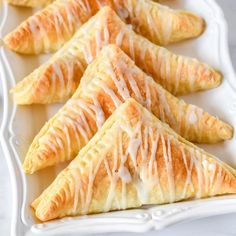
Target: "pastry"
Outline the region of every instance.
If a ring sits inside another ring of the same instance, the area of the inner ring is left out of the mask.
[[[189,12],[178,10],[173,10],[169,8],[153,2],[149,0],[96,0],[92,1],[84,0],[57,0],[46,8],[39,11],[22,23],[5,37],[4,42],[7,47],[14,51],[25,54],[36,54],[46,52],[51,52],[60,49],[66,41],[70,39],[78,28],[100,9],[102,6],[107,5],[111,7],[128,23],[132,24],[135,30],[155,43],[163,45],[198,36],[202,33],[205,27],[203,19]]]
[[[13,5],[27,7],[40,7],[45,6],[50,4],[54,1],[56,0],[7,0],[7,2]],[[161,3],[167,1],[165,0],[153,0],[158,2]]]
[[[127,23],[132,25],[134,30],[138,33],[147,38],[154,43],[160,45],[166,45],[174,43],[198,36],[205,30],[205,21],[198,16],[192,13],[182,10],[173,10],[168,7],[155,2],[150,0],[113,0],[113,8],[123,20]]]
[[[204,90],[216,87],[221,83],[221,74],[209,66],[194,59],[176,55],[166,49],[153,44],[146,39],[134,33],[115,13],[110,7],[104,7],[99,12],[80,28],[74,37],[61,49],[46,62],[17,84],[11,91],[14,95],[14,99],[17,104],[48,103],[65,101],[74,93],[80,81],[80,79],[86,67],[97,55],[103,46],[112,43],[116,44],[130,56],[136,63],[141,68],[165,88],[172,93],[176,95],[185,94],[201,90]]]
[[[7,2],[13,5],[19,6],[30,7],[42,7],[48,5],[54,1],[55,0],[7,0]]]
[[[121,104],[129,98],[132,97],[155,114],[159,118],[168,124],[177,132],[189,140],[201,143],[213,143],[231,138],[233,132],[232,127],[205,112],[201,109],[193,105],[186,104],[183,100],[180,100],[169,93],[165,90],[136,66],[130,58],[116,46],[112,45],[104,48],[99,56],[88,67],[83,77],[79,87],[73,96],[56,115],[47,122],[33,141],[26,156],[23,167],[27,173],[32,173],[38,170],[64,161],[73,159],[82,147],[86,145],[93,136],[102,126],[105,121],[116,109]]]
[[[190,199],[204,198],[219,195],[236,193],[236,171],[218,159],[180,137],[172,130],[134,100],[130,99],[120,106],[88,144],[83,148],[75,159],[58,175],[54,181],[32,204],[37,218],[42,221],[46,221],[67,216],[72,216],[106,212],[114,210],[121,210],[140,207],[149,204],[165,204]]]

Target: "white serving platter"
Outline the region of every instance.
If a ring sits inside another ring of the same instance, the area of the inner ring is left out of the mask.
[[[3,112],[0,119],[0,140],[10,172],[13,197],[13,206],[11,230],[11,235],[75,235],[87,233],[124,232],[144,232],[153,229],[158,230],[175,223],[213,215],[236,212],[236,195],[225,196],[201,200],[184,202],[166,205],[144,207],[140,209],[123,211],[57,220],[42,224],[36,221],[33,212],[29,206],[33,199],[39,195],[45,187],[49,185],[63,166],[49,168],[31,176],[26,176],[21,169],[21,163],[33,138],[45,122],[57,111],[61,104],[47,106],[39,105],[15,107],[8,92],[12,86],[48,58],[48,56],[21,56],[0,47],[0,85],[3,92],[2,98]],[[218,88],[210,91],[198,93],[183,97],[186,101],[198,105],[213,114],[228,122],[236,128],[236,77],[229,56],[227,41],[227,29],[223,13],[214,0],[172,0],[165,3],[175,8],[182,8],[191,10],[205,18],[207,25],[206,32],[199,38],[168,47],[175,52],[197,58],[218,68],[223,74],[225,78],[223,84]],[[25,18],[33,13],[31,9],[15,8],[4,3],[0,8],[0,39]],[[236,168],[236,138],[229,141],[214,145],[202,145],[205,149]]]

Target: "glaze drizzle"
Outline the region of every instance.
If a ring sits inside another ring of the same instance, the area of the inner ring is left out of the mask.
[[[107,118],[123,103],[131,97],[151,111],[164,122],[168,124],[176,131],[184,137],[200,141],[208,135],[211,136],[210,130],[212,126],[208,127],[204,122],[205,116],[208,121],[219,122],[220,121],[204,112],[199,108],[195,106],[186,104],[174,97],[166,91],[159,85],[154,82],[152,78],[144,74],[141,70],[134,66],[131,60],[119,49],[114,46],[108,46],[102,53],[98,59],[91,64],[81,81],[81,85],[73,96],[59,112],[51,122],[50,127],[47,132],[40,136],[39,140],[35,140],[32,145],[36,142],[38,147],[34,152],[44,156],[44,149],[58,157],[53,160],[55,163],[74,158],[75,154],[81,149],[102,126]],[[29,152],[29,158],[34,158],[31,152]],[[131,147],[135,150],[135,144]],[[169,162],[167,157],[166,161]]]
[[[85,68],[98,56],[101,49],[108,44],[117,43],[121,48],[126,53],[134,60],[136,64],[148,74],[152,76],[156,82],[160,83],[163,87],[172,93],[177,95],[211,88],[219,85],[221,78],[219,74],[212,68],[194,59],[176,55],[166,49],[153,44],[149,41],[135,34],[128,26],[124,24],[112,10],[108,8],[104,8],[77,32],[71,41],[60,50],[46,63],[26,78],[30,78],[31,83],[35,83],[43,88],[35,99],[41,99],[43,103],[67,99],[75,92]],[[22,91],[28,91],[28,87],[31,86],[29,82],[21,86],[24,81],[15,87],[15,99],[24,101],[27,97],[31,99],[29,95]],[[66,86],[61,90],[59,87],[63,80]],[[44,87],[46,81],[52,85]],[[56,87],[58,89],[51,90],[52,87]]]

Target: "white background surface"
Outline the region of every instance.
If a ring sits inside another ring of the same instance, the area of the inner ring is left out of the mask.
[[[145,235],[150,235],[167,236],[172,235],[176,236],[180,235],[182,236],[189,235],[193,236],[197,235],[205,236],[231,235],[236,235],[236,213],[228,215],[212,217],[190,222],[179,224],[159,232],[154,232],[146,233]],[[10,177],[7,168],[6,163],[3,157],[2,151],[0,148],[0,234],[5,236],[9,235],[10,229],[11,205]],[[229,25],[229,41],[231,57],[233,62],[234,67],[236,70],[236,31],[235,33],[236,25],[236,0],[216,0],[222,7]],[[1,123],[2,106],[1,91],[0,87],[0,121]],[[121,234],[105,234],[108,235],[116,236]],[[123,234],[123,236],[128,236],[128,234]]]

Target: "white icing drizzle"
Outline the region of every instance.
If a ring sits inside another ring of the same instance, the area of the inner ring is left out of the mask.
[[[191,124],[194,124],[198,122],[198,118],[196,112],[195,114],[195,109],[193,109],[189,114],[188,118],[188,122]],[[192,106],[190,106],[190,109],[194,107]]]
[[[177,56],[177,67],[175,77],[175,88],[174,93],[177,93],[178,91],[181,80],[181,76],[183,68],[185,64],[185,58],[184,58],[181,56]]]
[[[135,62],[135,57],[134,42],[134,38],[131,36],[129,39],[129,44],[130,56]]]
[[[166,88],[167,88],[172,84],[171,77],[171,67],[170,63],[171,59],[171,53],[167,50],[164,48],[160,47],[158,51],[157,68],[156,72],[157,71],[159,71],[160,75],[159,75],[160,80],[160,84],[161,84]]]
[[[36,36],[38,35],[38,30],[36,26],[35,20],[33,20],[38,18],[34,17],[36,18],[31,17],[28,22],[29,24],[29,28],[32,34]],[[36,40],[32,43],[34,44],[33,47],[35,51],[39,50],[39,48],[36,48],[40,46],[39,44],[36,44]]]
[[[69,116],[64,114],[64,117],[66,117],[66,121],[68,122],[69,127],[72,127],[73,131],[73,135],[75,136],[76,142],[79,148],[81,147],[81,143],[80,139],[79,134],[80,133],[84,134],[84,132],[82,128],[80,128],[82,127],[78,125],[78,121],[76,121]],[[63,122],[64,122],[63,118],[62,121]],[[86,136],[85,139],[87,139]],[[71,148],[71,146],[68,147]],[[70,157],[69,155],[68,158]]]
[[[138,138],[131,137],[131,139],[128,146],[128,153],[129,153],[132,160],[134,164],[134,167],[137,168],[136,158],[138,150],[141,144],[141,140]]]
[[[216,170],[216,165],[215,164],[211,164],[211,167],[209,169],[211,173],[209,181],[209,188],[211,192],[211,195],[215,195],[214,194],[213,188],[214,189],[213,183],[214,185],[214,181]]]
[[[120,3],[119,5],[119,0],[114,0],[114,3],[117,9],[121,8]]]
[[[156,69],[159,73],[158,79],[161,79],[161,74],[160,74],[162,62],[162,57],[163,51],[161,47],[160,47],[157,52],[157,58]]]
[[[62,128],[63,132],[64,133],[66,138],[65,139],[64,141],[65,145],[64,149],[66,154],[65,155],[65,160],[70,159],[71,149],[71,140],[68,127],[66,122],[68,118],[64,116],[65,117],[59,117],[58,122],[60,122],[60,127]]]
[[[137,61],[136,58],[139,52],[143,66],[146,72],[151,72],[150,70],[155,71],[151,74],[164,86],[169,85],[169,84],[177,89],[178,85],[178,82],[171,81],[172,77],[170,59],[171,61],[171,53],[166,50],[166,49],[153,46],[146,41],[140,40],[139,49],[136,48],[137,37],[125,26],[121,26],[116,35],[109,35],[110,26],[106,20],[98,20],[95,22],[88,23],[85,27],[81,27],[75,35],[70,44],[70,47],[65,47],[65,51],[61,50],[59,54],[60,58],[67,57],[72,55],[76,57],[82,53],[83,55],[81,60],[78,58],[77,62],[82,72],[85,68],[82,64],[83,58],[87,62],[83,64],[91,63],[102,47],[109,43],[116,43],[121,46],[122,49],[125,49],[125,45],[123,45],[125,35],[129,46],[128,52],[133,59]],[[58,30],[58,36],[62,33],[61,28],[65,28],[65,25],[69,25],[67,31],[71,31],[72,27],[77,21],[75,9],[81,9],[85,12],[90,12],[89,1],[76,1],[75,3],[67,4],[63,2],[61,3],[64,7],[66,12],[72,11],[73,12],[67,15],[67,20],[65,21],[59,10],[54,15],[55,19],[53,21],[55,26]],[[92,26],[99,24],[103,26],[95,27],[96,53],[93,54],[91,47],[91,40],[87,30]],[[131,0],[123,5],[118,7],[123,7],[125,6],[130,13],[135,18],[140,10],[140,5],[145,3],[136,4],[139,6],[133,6]],[[145,54],[147,53],[147,49],[152,62],[151,64],[152,69],[147,66],[145,62]],[[63,75],[58,67],[56,73],[61,82],[61,86],[63,89]],[[73,77],[72,75],[69,85],[65,86],[63,90],[67,87],[67,95],[72,93],[70,89],[73,83]],[[176,80],[179,81],[181,69],[181,63],[178,61],[178,67],[176,73]],[[73,71],[73,63],[64,63],[67,68],[67,72],[68,74]],[[53,91],[58,94],[58,90],[53,87]],[[85,32],[83,38],[82,36],[81,31]],[[34,30],[35,26],[31,26],[33,32]],[[119,0],[114,3],[119,5]],[[178,58],[178,60],[182,62],[182,58]],[[62,97],[64,93],[59,93]],[[76,61],[74,57],[72,61]],[[55,77],[53,74],[51,78]],[[58,13],[60,16],[57,16]]]
[[[108,209],[111,209],[112,202],[115,196],[115,199],[118,203],[119,201],[120,200],[116,199],[115,190],[117,183],[118,179],[121,177],[121,181],[123,177],[124,176],[120,176],[119,175],[120,170],[123,166],[124,168],[124,162],[125,164],[127,158],[127,154],[124,154],[123,151],[122,138],[122,134],[119,132],[118,131],[117,137],[113,137],[117,139],[118,145],[118,147],[114,149],[114,154],[113,152],[114,158],[114,164],[112,170],[112,172],[110,171],[109,166],[106,162],[106,158],[104,161],[105,166],[107,171],[110,182],[110,186],[107,198],[103,210],[105,212],[110,210]],[[122,207],[125,208],[126,208],[126,187],[122,181]],[[121,163],[118,171],[118,157],[121,157]],[[119,128],[118,126],[115,128]]]
[[[123,29],[121,29],[117,35],[115,41],[115,42],[117,46],[121,46],[125,35],[125,30]]]
[[[163,150],[163,155],[165,162],[166,169],[168,182],[169,190],[169,202],[174,202],[175,198],[175,188],[173,172],[172,161],[171,153],[170,140],[171,139],[167,138],[167,148],[166,145],[165,140],[163,136],[164,135],[161,135],[161,139]]]
[[[210,161],[206,159],[205,158],[202,162],[202,164],[204,171],[204,177],[207,178],[208,176],[208,189],[206,189],[206,191],[209,190],[210,192],[210,196],[212,196],[216,194],[215,189],[215,188],[217,184],[216,166],[216,163],[210,163]]]
[[[102,158],[101,161],[97,163],[98,164],[94,167],[93,168],[93,164],[91,164],[89,165],[90,169],[89,176],[89,182],[87,188],[86,196],[86,200],[84,205],[82,209],[82,214],[86,214],[88,212],[89,206],[91,202],[93,190],[93,185],[94,179],[96,175],[101,164]],[[91,163],[93,163],[92,161]]]
[[[60,12],[61,11],[57,11],[56,10],[55,15],[57,18],[60,29],[63,29],[61,28],[66,29],[64,30],[68,33],[66,34],[70,34],[70,32],[67,22],[65,22],[64,18]]]
[[[132,178],[128,169],[126,168],[128,167],[122,166],[119,168],[118,174],[120,177],[122,181],[122,182],[127,183],[131,182]],[[124,203],[123,205],[125,205]]]
[[[173,20],[172,15],[168,13],[172,11],[170,8],[162,7],[162,5],[158,4],[155,3],[155,11],[153,11],[153,5],[146,1],[140,1],[135,5],[134,6],[134,10],[132,7],[132,3],[128,4],[128,6],[126,6],[128,10],[130,15],[132,15],[131,21],[140,17],[141,13],[141,9],[143,13],[142,15],[147,19],[143,21],[145,22],[139,22],[139,25],[136,26],[136,30],[140,32],[141,30],[140,26],[147,26],[145,27],[148,31],[148,32],[153,40],[158,41],[162,44],[168,44],[170,41],[172,35],[173,25]],[[165,17],[167,13],[168,17]]]
[[[75,190],[74,195],[73,208],[73,212],[75,215],[78,207],[78,203],[80,199],[81,205],[82,206],[86,205],[85,204],[85,196],[82,186],[82,181],[81,183],[82,177],[81,179],[80,171],[76,171],[78,172],[72,175],[75,185],[74,183],[74,186]]]
[[[150,130],[149,128],[149,135],[152,142],[151,146],[150,149],[151,147],[150,159],[147,166],[148,167],[148,171],[147,176],[150,178],[156,177],[155,174],[156,174],[155,171],[153,175],[153,168],[156,161],[156,154],[157,148],[159,141],[160,136],[157,132],[157,134],[155,137],[154,134],[152,127]]]
[[[181,195],[181,199],[184,199],[189,196],[185,195],[187,194],[187,190],[189,186],[190,188],[190,189],[193,193],[194,191],[194,187],[192,181],[192,172],[194,164],[192,156],[190,154],[190,165],[188,166],[187,160],[184,148],[182,147],[181,146],[181,151],[182,157],[186,170],[186,179],[184,187]]]
[[[187,62],[187,67],[188,77],[187,77],[189,82],[189,86],[191,90],[194,89],[194,85],[196,81],[195,73],[194,68],[195,64],[194,66],[193,64],[189,62],[188,64]]]
[[[57,77],[55,72],[53,71],[51,78],[51,87],[50,85],[51,89],[51,98],[52,100],[57,92]],[[35,77],[35,78],[39,78],[37,77],[39,76]]]
[[[58,158],[58,151],[54,143],[52,143],[49,139],[49,142],[45,143],[44,142],[44,146],[45,150],[50,150],[54,153],[56,158]]]
[[[134,17],[134,12],[132,0],[126,0],[126,4],[124,4],[126,8],[131,19],[135,18]]]
[[[144,168],[141,168],[140,173],[140,175],[135,184],[136,189],[139,197],[140,202],[143,204],[147,204],[150,190],[150,185],[144,180],[147,180],[147,168],[145,168],[147,162],[148,152],[148,141],[149,127],[147,126],[144,127],[143,136],[142,138],[141,129],[141,124],[139,124],[140,128],[140,139],[142,140],[141,147],[141,153],[142,161],[141,166]]]
[[[129,70],[128,69],[127,73],[129,85],[131,86],[131,88],[135,95],[135,99],[141,103],[141,104],[146,105],[144,102],[144,100],[142,96],[139,88],[137,84]]]
[[[101,0],[95,0],[99,8],[99,9],[103,7],[104,5],[105,7],[105,3],[100,1]]]
[[[95,34],[96,44],[96,55],[98,55],[102,47],[103,44],[102,41],[103,43],[102,39],[101,32],[100,30],[96,30]]]
[[[92,13],[91,12],[90,6],[87,0],[77,0],[73,1],[56,1],[47,8],[42,12],[38,13],[30,18],[29,18],[28,22],[30,31],[32,32],[33,36],[42,40],[43,45],[37,42],[39,41],[34,39],[34,51],[39,52],[42,46],[45,51],[49,51],[51,47],[50,44],[50,40],[48,34],[49,28],[45,24],[41,17],[48,16],[47,22],[53,30],[54,29],[57,35],[56,39],[57,40],[53,43],[59,46],[63,44],[64,35],[68,35],[66,36],[69,37],[73,35],[77,27],[82,24],[80,17],[78,13],[80,10],[85,12],[89,17]],[[63,14],[65,10],[66,14]]]
[[[121,1],[119,0],[115,0],[113,1],[115,5],[116,11],[118,14],[122,19],[126,19],[129,15],[129,13],[127,9],[122,6],[119,2]]]
[[[76,59],[74,63],[76,64],[75,65],[79,66],[78,67],[82,73],[81,74],[85,71],[86,67],[83,65],[81,61],[77,60]]]
[[[74,192],[74,199],[72,212],[76,215],[78,207],[81,208],[81,214],[88,214],[92,202],[94,191],[93,185],[98,171],[103,164],[109,183],[109,189],[106,190],[106,199],[103,208],[104,213],[113,209],[127,209],[127,194],[129,190],[126,186],[130,184],[135,187],[140,204],[148,204],[151,200],[151,193],[153,190],[158,191],[158,197],[157,202],[174,202],[176,199],[176,189],[175,176],[173,162],[175,157],[172,154],[172,145],[175,145],[173,137],[163,133],[162,127],[158,124],[151,124],[143,117],[135,124],[131,123],[125,118],[117,121],[113,124],[112,133],[112,137],[114,140],[112,148],[109,146],[103,146],[103,157],[92,158],[91,153],[86,154],[91,157],[87,159],[82,156],[79,160],[72,161],[69,167],[72,169],[70,180],[75,185]],[[185,144],[181,143],[177,140],[183,162],[186,172],[186,178],[182,188],[182,192],[179,199],[184,199],[193,196],[194,193],[197,198],[204,196],[206,192],[215,195],[222,182],[222,169],[220,166],[216,176],[216,166],[214,162],[210,161],[206,155],[199,151],[190,147],[186,149]],[[169,194],[168,199],[164,193],[159,171],[161,171],[162,177],[164,172],[167,179],[167,186],[165,186],[165,194]],[[86,162],[86,168],[89,172],[84,181],[84,176],[83,169],[85,168],[75,163],[79,161]],[[163,158],[165,171],[158,168],[158,161]],[[191,179],[196,177],[193,174],[194,167],[197,174],[197,183]],[[117,193],[118,182],[121,187],[121,195]],[[108,142],[111,136],[109,129],[106,137]],[[162,155],[159,148],[162,147]]]
[[[166,115],[168,119],[168,123],[169,123],[171,127],[177,131],[179,131],[180,127],[180,125],[175,118],[172,112],[166,97],[165,92],[163,89],[159,89],[158,94],[157,94],[159,98],[160,108],[160,113],[161,117],[165,122],[165,115]]]
[[[109,88],[108,87],[104,82],[103,83],[102,81],[100,86],[106,94],[110,96],[110,97],[113,101],[114,105],[117,107],[119,107],[122,103],[119,98],[118,98],[113,90]]]
[[[33,88],[33,84],[34,80],[33,79],[25,85],[24,83],[24,86],[19,86],[19,89],[18,87],[15,93],[14,91],[14,99],[19,99],[20,101],[23,97],[24,100],[26,94],[32,94]],[[36,76],[35,78],[37,78]]]
[[[155,37],[154,33],[157,31],[156,26],[154,23],[152,18],[150,14],[147,14],[146,17],[149,29],[150,35],[151,33],[151,38],[154,38]]]
[[[187,113],[185,117],[186,118],[185,121],[186,126],[185,129],[185,137],[188,133],[190,128],[196,131],[195,133],[197,134],[199,139],[201,139],[202,135],[205,131],[201,126],[201,122],[198,122],[202,120],[203,116],[204,113],[202,109],[193,105],[188,105],[188,108]]]
[[[223,179],[222,176],[222,167],[218,165],[218,172],[216,177],[216,181],[215,185],[217,186],[214,186],[214,193],[218,193],[216,192],[221,188]]]
[[[54,153],[55,153],[56,158],[58,155],[58,151],[61,154],[60,157],[63,161],[66,159],[65,156],[65,152],[60,152],[65,149],[64,148],[63,138],[60,133],[58,135],[56,130],[52,128],[50,128],[49,131],[51,135],[48,137],[43,136],[39,138],[38,142],[40,146],[48,148],[49,146],[49,150],[50,150]],[[55,138],[55,141],[54,141],[49,137],[51,136]],[[60,161],[59,159],[58,162]]]
[[[60,10],[56,9],[52,9],[55,11],[55,15],[54,13],[52,16],[51,22],[55,28],[57,36],[58,41],[62,36],[62,30],[61,32],[62,28],[61,29],[60,24],[58,16],[59,13],[56,13]]]
[[[77,118],[75,119],[71,118],[70,116],[65,113],[62,113],[60,117],[57,119],[61,121],[61,125],[63,129],[63,133],[65,132],[68,145],[68,149],[70,150],[72,145],[71,145],[70,141],[70,137],[66,130],[65,131],[65,127],[67,127],[67,125],[73,129],[76,133],[77,134],[76,137],[77,144],[80,149],[81,145],[81,139],[78,134],[80,134],[86,143],[89,141],[89,137],[91,134],[90,130],[88,127],[88,125],[84,117],[84,115],[83,111],[80,110],[80,111],[81,112],[77,111]],[[67,158],[65,159],[70,159],[70,153],[67,153]]]
[[[91,9],[89,4],[88,1],[89,0],[75,0],[80,6],[82,11],[86,12],[87,14],[91,13]]]
[[[102,108],[101,105],[97,99],[93,94],[92,97],[94,105],[92,107],[96,114],[96,122],[98,129],[100,129],[104,123],[105,121],[105,116]]]
[[[54,63],[52,64],[53,72],[55,75],[55,77],[54,78],[58,78],[60,83],[60,91],[64,91],[64,89],[66,89],[65,81],[64,80],[64,76],[61,69],[60,65],[57,64],[59,63]],[[52,81],[56,82],[56,80],[55,79]]]
[[[75,144],[77,145],[78,149],[82,149],[83,145],[87,143],[94,134],[95,131],[92,130],[87,120],[87,115],[96,122],[97,128],[101,127],[105,121],[104,114],[100,104],[96,98],[92,96],[93,103],[87,103],[80,99],[71,99],[59,114],[57,118],[56,117],[56,122],[51,125],[48,131],[48,135],[42,136],[39,140],[40,145],[47,145],[58,157],[58,152],[60,152],[61,160],[71,159],[71,147]],[[59,129],[62,132],[58,132]],[[84,110],[87,114],[85,115]],[[82,139],[84,141],[82,144]]]
[[[157,68],[156,65],[156,61],[157,63],[156,59],[156,55],[152,52],[155,52],[155,48],[154,48],[150,46],[148,49],[149,54],[151,58],[151,63],[152,69],[154,73],[154,74],[158,74]]]
[[[59,114],[56,120],[56,122],[51,125],[48,131],[48,135],[43,136],[38,140],[39,144],[43,146],[47,145],[53,152],[57,157],[60,151],[61,162],[63,160],[71,159],[72,137],[75,137],[73,142],[76,143],[78,148],[82,148],[82,138],[86,144],[94,134],[87,121],[86,116],[88,115],[95,121],[98,128],[100,128],[105,121],[104,113],[98,101],[94,98],[93,100],[94,104],[87,103],[82,100],[71,99],[68,103]],[[85,116],[84,110],[87,114]],[[71,132],[68,130],[71,128]],[[71,133],[73,131],[73,134]]]
[[[198,186],[198,190],[196,194],[196,198],[201,198],[203,194],[203,190],[202,188],[203,186],[202,165],[200,161],[199,155],[200,156],[201,154],[197,149],[195,153],[194,152],[192,149],[190,155],[191,153],[193,160],[194,160],[197,173]]]
[[[68,31],[71,32],[75,31],[74,30],[74,24],[72,24],[76,21],[80,23],[81,25],[80,19],[79,21],[78,13],[77,15],[74,9],[74,7],[70,7],[70,5],[68,4],[63,5],[65,6],[65,9],[67,20]]]
[[[65,60],[63,61],[65,66],[66,66],[67,72],[67,79],[66,90],[67,94],[71,94],[72,89],[73,91],[74,75],[74,62],[69,61]]]
[[[82,46],[84,46],[83,49],[83,54],[86,61],[87,65],[91,63],[92,62],[94,58],[91,50],[91,46],[89,40],[87,43]]]
[[[119,149],[118,156],[122,157],[121,158],[120,166],[119,168],[118,175],[120,179],[121,177],[121,181],[127,183],[131,182],[131,176],[128,169],[125,165],[129,153],[127,148],[126,152],[124,149],[123,151],[123,139],[122,134],[123,133],[119,132],[118,137],[118,151]],[[124,195],[124,191],[122,193],[123,205],[125,208]],[[123,185],[123,190],[125,190],[124,187]]]
[[[169,43],[171,38],[173,26],[173,19],[170,14],[167,13],[168,14],[168,18],[167,16],[166,18],[164,14],[167,14],[164,12],[162,12],[162,14],[164,17],[160,17],[164,20],[161,20],[162,26],[162,44],[166,44],[165,45]]]
[[[147,109],[151,111],[151,101],[152,103],[150,88],[150,82],[151,78],[150,77],[147,77],[146,81],[145,79],[145,85],[146,99],[145,104],[147,108]]]
[[[137,17],[141,17],[141,11],[143,8],[142,9],[142,4],[136,4],[134,7],[134,14],[135,18],[133,19],[137,19]],[[138,26],[137,27],[137,31],[140,32],[140,30]],[[143,3],[143,1],[140,1],[140,3]]]
[[[118,90],[118,94],[120,94],[124,100],[124,101],[129,98],[130,98],[130,94],[125,81],[122,75],[120,74],[118,74],[122,76],[119,76],[119,81],[118,78],[116,75],[112,65],[110,64],[112,63],[108,63],[107,66],[108,66],[107,69],[110,74],[110,77],[113,81]]]
[[[150,160],[148,164],[148,173],[149,173],[148,177],[148,181],[152,181],[154,185],[157,184],[159,188],[161,201],[164,201],[164,195],[160,181],[159,171],[158,170],[157,165],[156,154],[158,145],[160,140],[160,136],[158,132],[156,136],[155,137],[153,130],[154,129],[150,129],[150,137],[152,141],[151,150]],[[153,172],[153,167],[154,169],[154,175]]]
[[[108,22],[106,21],[104,21],[104,26],[103,24],[104,28],[103,26],[104,41],[104,45],[108,45],[110,40],[110,35],[108,27]]]
[[[106,212],[110,210],[108,209],[111,209],[112,202],[114,197],[115,197],[115,190],[118,178],[118,176],[113,173],[115,172],[111,173],[111,172],[108,164],[106,160],[107,159],[104,159],[104,163],[106,170],[107,173],[110,180],[110,186],[108,194],[106,201],[106,203],[104,205],[103,211]]]
[[[76,115],[79,111],[80,109],[81,108],[89,114],[91,118],[92,117],[94,120],[95,118],[95,117],[93,113],[88,105],[89,104],[84,101],[85,100],[79,99],[77,99],[73,97],[73,98],[68,101],[68,105],[71,110],[75,110],[74,111]],[[77,106],[76,109],[72,106],[75,105]],[[78,108],[79,106],[79,110]]]
[[[202,162],[203,170],[204,180],[204,184],[205,188],[204,191],[207,192],[209,188],[209,179],[208,174],[209,168],[208,170],[209,164],[208,162],[205,158]]]
[[[92,137],[93,135],[93,133],[90,128],[85,115],[83,111],[81,109],[80,112],[80,118],[84,127],[85,133],[85,134],[89,134],[85,136],[86,144],[89,140],[89,137]]]

